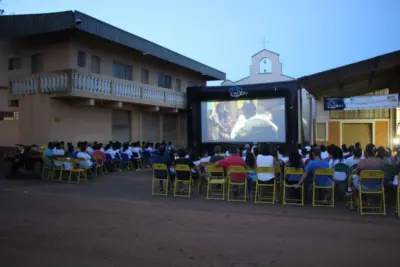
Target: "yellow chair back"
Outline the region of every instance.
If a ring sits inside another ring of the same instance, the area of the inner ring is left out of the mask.
[[[300,175],[304,174],[304,170],[300,168],[286,167],[284,171],[285,176],[288,175]]]
[[[246,173],[246,168],[242,166],[233,166],[228,168],[228,173]]]
[[[184,172],[190,172],[191,170],[190,166],[189,165],[181,164],[176,164],[174,167],[177,172],[179,171]]]
[[[314,175],[319,175],[323,176],[321,175],[328,176],[333,176],[334,172],[335,171],[331,168],[328,168],[324,169],[319,169],[315,170]]]
[[[384,179],[384,172],[379,170],[365,170],[360,173],[360,179]]]
[[[168,169],[166,165],[161,163],[154,163],[152,166],[153,171],[156,170],[167,171]]]
[[[275,168],[273,167],[257,167],[256,170],[257,173],[271,173],[275,175]]]

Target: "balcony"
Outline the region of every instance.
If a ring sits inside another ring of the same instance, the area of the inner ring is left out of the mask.
[[[153,85],[142,84],[132,81],[126,81],[110,77],[93,76],[87,75],[74,71],[62,71],[64,72],[52,73],[36,76],[31,76],[14,78],[10,80],[10,93],[12,97],[18,97],[19,95],[45,93],[49,94],[53,97],[73,97],[122,102],[129,103],[133,103],[163,107],[176,108],[181,109],[185,108],[185,93],[173,91],[170,89],[161,88]]]

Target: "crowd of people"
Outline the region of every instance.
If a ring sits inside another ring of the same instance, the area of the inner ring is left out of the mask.
[[[242,166],[247,169],[247,173],[246,177],[231,177],[231,179],[239,180],[248,179],[248,184],[249,196],[251,196],[254,187],[254,183],[258,178],[258,182],[264,184],[273,183],[275,179],[281,180],[286,167],[300,168],[304,170],[304,174],[299,177],[289,177],[287,183],[291,183],[297,189],[306,182],[312,180],[314,172],[318,169],[326,169],[330,168],[334,169],[339,164],[348,166],[348,171],[335,171],[333,177],[318,177],[316,184],[323,186],[341,183],[346,185],[347,191],[342,193],[349,194],[354,194],[356,200],[358,196],[354,193],[359,189],[359,174],[365,170],[383,170],[385,165],[400,166],[400,158],[398,154],[392,155],[392,150],[382,147],[377,147],[372,144],[366,145],[364,151],[360,143],[347,147],[345,144],[340,147],[333,145],[296,146],[291,148],[274,146],[268,143],[262,143],[260,144],[247,144],[240,148],[234,145],[228,150],[224,154],[220,145],[215,146],[211,155],[205,150],[200,152],[193,150],[181,149],[176,151],[178,155],[171,153],[165,153],[167,148],[163,143],[158,147],[159,153],[155,157],[153,162],[166,164],[170,171],[169,175],[173,181],[176,174],[173,166],[176,164],[184,164],[190,166],[193,179],[198,179],[202,177],[202,162],[206,162],[215,163],[216,166],[222,166],[226,171],[229,167],[236,166]],[[385,186],[392,185],[397,186],[398,182],[397,174],[393,173],[389,174],[385,173]],[[277,170],[275,174],[267,173],[256,173],[256,167],[273,167]],[[327,201],[331,196],[327,193],[323,196]],[[160,191],[164,191],[165,189],[162,183],[160,185]],[[351,181],[348,180],[350,172],[354,174],[350,176]],[[239,194],[235,190],[234,194]]]

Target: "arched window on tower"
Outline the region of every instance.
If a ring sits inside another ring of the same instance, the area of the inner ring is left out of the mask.
[[[272,63],[270,59],[266,58],[262,58],[260,61],[260,66],[259,64],[260,70],[259,68],[259,73],[272,73]]]

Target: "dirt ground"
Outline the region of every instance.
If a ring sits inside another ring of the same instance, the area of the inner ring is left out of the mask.
[[[400,219],[394,216],[380,217],[364,217],[340,207],[336,208],[289,207],[280,205],[232,203],[205,200],[201,195],[190,199],[167,197],[151,197],[150,192],[150,173],[146,171],[113,174],[78,185],[61,184],[32,180],[0,181],[0,267],[36,266],[40,267],[53,266],[61,267],[82,266],[137,266],[141,267],[164,266],[205,266],[209,267],[238,266],[365,266],[399,266],[400,240]]]

